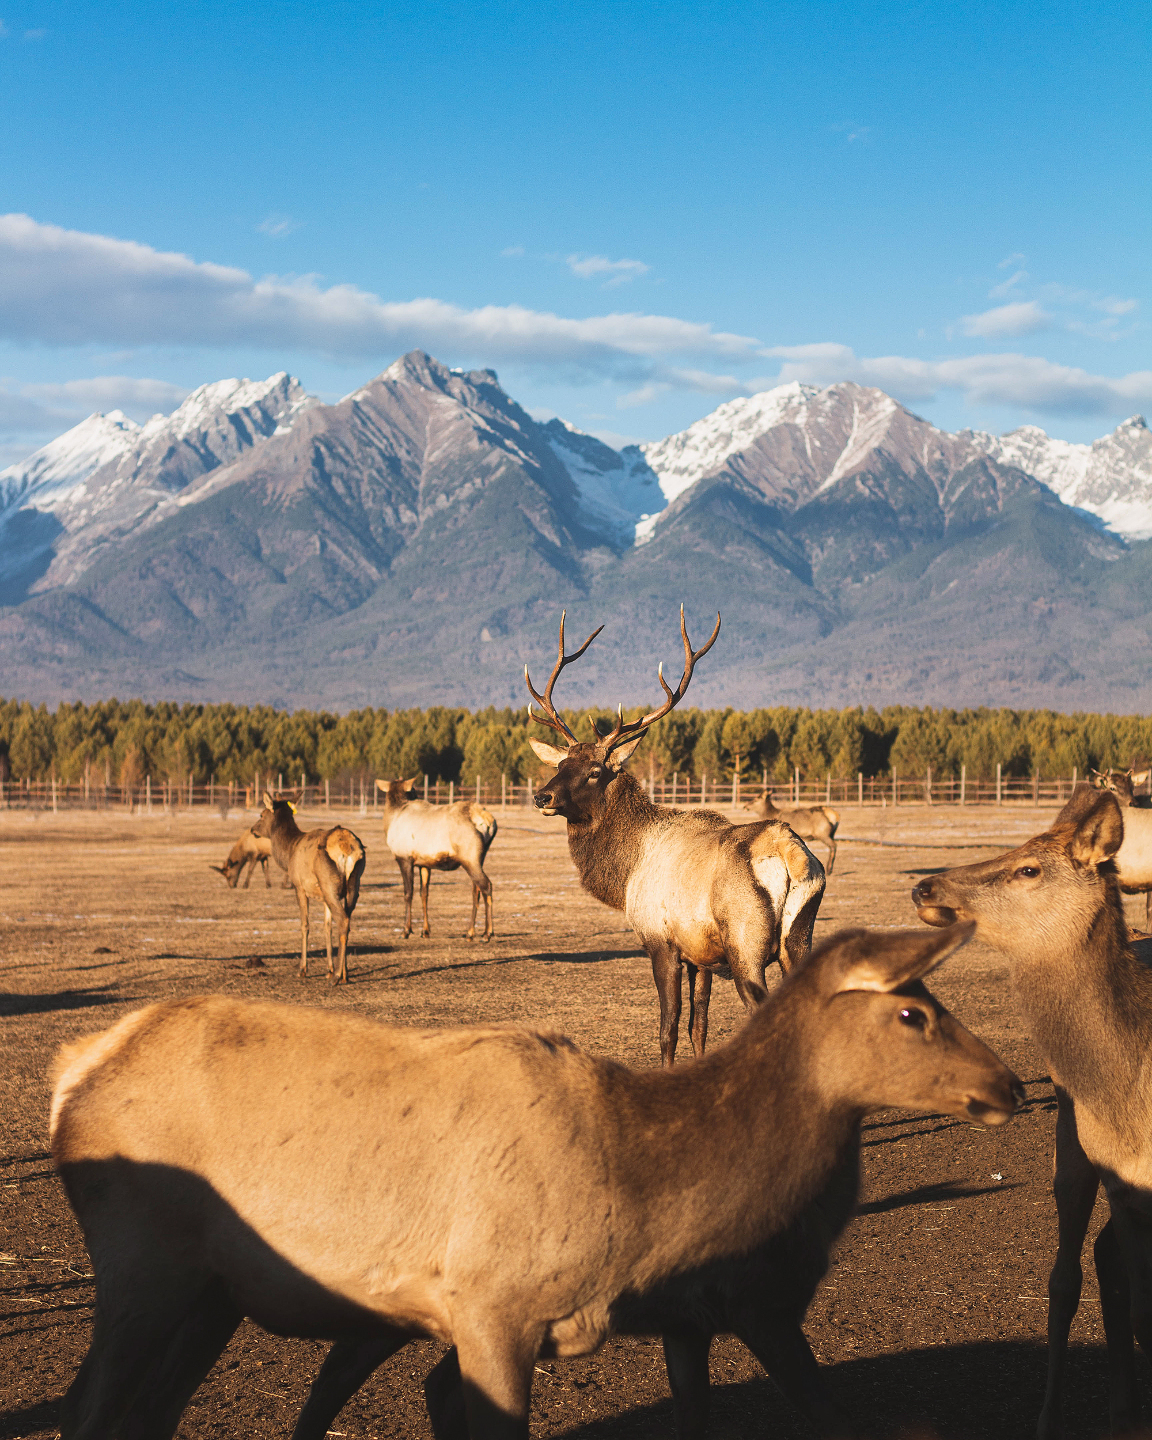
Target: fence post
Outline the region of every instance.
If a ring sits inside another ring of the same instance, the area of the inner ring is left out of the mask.
[[[996,803],[998,807],[1002,804],[1002,770],[1001,763],[998,761],[996,769]]]
[[[1077,781],[1077,776],[1078,772],[1077,767],[1074,766],[1072,774],[1072,787],[1074,791]]]
[[[739,785],[738,777],[734,775],[732,783],[731,798],[731,805],[734,809],[738,803]]]
[[[892,803],[894,807],[898,805],[898,780],[895,768],[892,769]]]
[[[502,772],[501,781],[501,807],[502,811],[506,810],[506,801],[507,781],[506,772]]]
[[[767,792],[768,782],[768,770],[765,765],[762,772],[762,786],[764,791]]]
[[[797,765],[794,769],[794,775],[793,779],[794,785],[794,801],[798,806],[800,802],[800,770]]]
[[[449,792],[448,803],[450,804],[454,803],[454,781],[449,781]]]
[[[966,765],[962,764],[961,769],[960,792],[960,804],[963,808],[966,802]]]
[[[146,813],[150,816],[152,812],[151,799],[151,791],[150,774],[146,776]]]
[[[53,766],[51,777],[52,808],[55,815],[57,812],[57,782]]]
[[[825,804],[831,804],[831,773],[829,769],[826,775],[826,785]]]
[[[706,805],[706,793],[707,771],[702,771],[701,788],[701,795],[700,802],[701,806]]]
[[[931,766],[928,766],[926,770],[925,792],[926,800],[926,804],[930,806],[933,804],[932,791],[932,773]]]
[[[1039,795],[1039,770],[1037,767],[1033,777],[1033,798],[1034,806],[1038,805]]]
[[[858,771],[858,805],[863,806],[863,776],[862,771]]]

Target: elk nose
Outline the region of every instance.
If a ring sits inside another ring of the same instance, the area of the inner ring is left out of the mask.
[[[551,792],[544,791],[537,794],[534,798],[535,806],[539,809],[543,809],[552,805],[552,797]]]
[[[933,894],[933,883],[931,879],[923,879],[912,890],[913,903],[919,905],[930,902]]]

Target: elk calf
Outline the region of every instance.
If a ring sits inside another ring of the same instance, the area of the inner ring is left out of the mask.
[[[551,697],[559,673],[586,651],[599,629],[572,655],[565,655],[562,614],[558,657],[542,697],[536,692],[524,667],[529,692],[545,713],[529,715],[567,740],[564,748],[529,739],[537,757],[558,769],[540,787],[534,803],[545,814],[565,817],[570,851],[583,887],[612,908],[623,910],[650,958],[660,1004],[660,1051],[663,1065],[672,1066],[677,1048],[683,968],[687,966],[690,998],[689,1033],[694,1054],[704,1054],[713,969],[726,964],[746,1009],[765,999],[765,967],[775,959],[785,971],[806,956],[825,883],[824,869],[788,826],[772,820],[735,827],[715,811],[675,809],[651,803],[640,784],[622,768],[650,727],[683,699],[697,660],[710,649],[720,630],[720,616],[710,639],[699,651],[692,651],[681,606],[680,624],[685,656],[684,673],[674,693],[658,672],[666,703],[637,721],[625,723],[621,712],[611,732],[601,735],[593,724],[594,744],[580,744],[556,710]]]
[[[746,1338],[791,1395],[828,1405],[799,1323],[815,1279],[790,1273],[792,1235],[807,1234],[800,1271],[816,1266],[854,1202],[861,1118],[878,1107],[941,1111],[993,1125],[1010,1118],[1020,1090],[1011,1072],[942,1008],[918,982],[970,933],[966,926],[948,934],[844,932],[820,948],[756,1012],[728,1046],[685,1070],[637,1072],[582,1052],[562,1037],[500,1027],[431,1031],[386,1027],[346,1012],[201,996],[149,1006],[63,1051],[51,1109],[52,1153],[92,1255],[97,1297],[91,1348],[62,1406],[62,1440],[171,1435],[189,1399],[245,1315],[277,1333],[330,1338],[376,1335],[391,1352],[421,1334],[456,1345],[471,1440],[527,1440],[530,1385],[537,1357],[588,1354],[616,1329],[668,1330],[672,1380],[681,1413],[706,1405],[708,1335],[729,1325]],[[760,1298],[756,1274],[781,1285],[778,1308]],[[350,1224],[334,1222],[333,1182]]]
[[[766,789],[757,800],[748,803],[743,807],[761,819],[781,821],[789,826],[795,834],[807,841],[818,841],[830,850],[825,873],[832,875],[836,854],[835,836],[840,817],[837,811],[830,806],[798,807],[788,807],[781,809],[775,806],[770,790]]]
[[[302,946],[300,976],[307,977],[308,955],[309,901],[318,898],[325,906],[325,935],[329,974],[336,983],[347,983],[346,956],[351,917],[358,900],[360,882],[366,860],[366,851],[354,833],[345,827],[321,827],[303,833],[296,824],[294,803],[284,799],[275,799],[267,792],[263,796],[265,808],[252,834],[270,840],[274,859],[284,869],[296,893],[300,911]],[[332,946],[332,914],[339,915],[338,963],[334,973]]]
[[[230,888],[236,889],[241,872],[247,867],[243,888],[249,888],[252,873],[257,863],[261,864],[266,888],[272,888],[266,864],[272,853],[270,840],[265,837],[256,837],[250,829],[241,833],[222,865],[210,865],[209,868],[223,875]]]
[[[1080,1256],[1100,1182],[1108,1197],[1112,1217],[1096,1239],[1095,1258],[1109,1359],[1112,1434],[1137,1429],[1140,1410],[1134,1368],[1133,1331],[1148,1358],[1152,1357],[1152,1078],[1148,1063],[1152,1042],[1152,943],[1129,941],[1114,865],[1126,833],[1114,796],[1079,785],[1050,830],[996,859],[951,870],[921,881],[911,893],[921,918],[933,926],[974,919],[978,936],[1010,958],[1018,1003],[1054,1080],[1058,1102],[1054,1185],[1059,1225],[1059,1248],[1049,1283],[1049,1365],[1046,1397],[1038,1425],[1039,1440],[1056,1440],[1062,1433],[1062,1393],[1068,1333],[1082,1293]]]
[[[376,780],[376,784],[383,797],[383,820],[386,842],[396,859],[404,883],[405,913],[404,939],[411,935],[414,870],[419,869],[423,916],[422,937],[429,938],[428,897],[431,871],[464,868],[472,879],[472,917],[465,938],[474,939],[479,898],[483,894],[485,905],[485,926],[483,938],[486,942],[494,938],[492,884],[483,869],[484,860],[498,829],[494,816],[478,802],[459,801],[447,806],[431,805],[415,796],[415,780]]]

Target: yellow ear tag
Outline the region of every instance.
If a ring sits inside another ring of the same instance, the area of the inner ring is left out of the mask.
[[[292,813],[295,814],[297,809],[296,805],[291,802],[287,802]]]

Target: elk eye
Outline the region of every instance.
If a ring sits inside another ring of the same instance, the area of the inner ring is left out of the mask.
[[[598,778],[601,773],[601,767],[595,766],[589,770],[587,777],[590,781]]]
[[[1022,866],[1017,869],[1015,876],[1023,878],[1037,878],[1041,873],[1040,868],[1033,866]]]
[[[918,1008],[909,1007],[901,1010],[898,1015],[901,1023],[917,1030],[922,1030],[926,1027],[927,1019],[923,1011]]]

